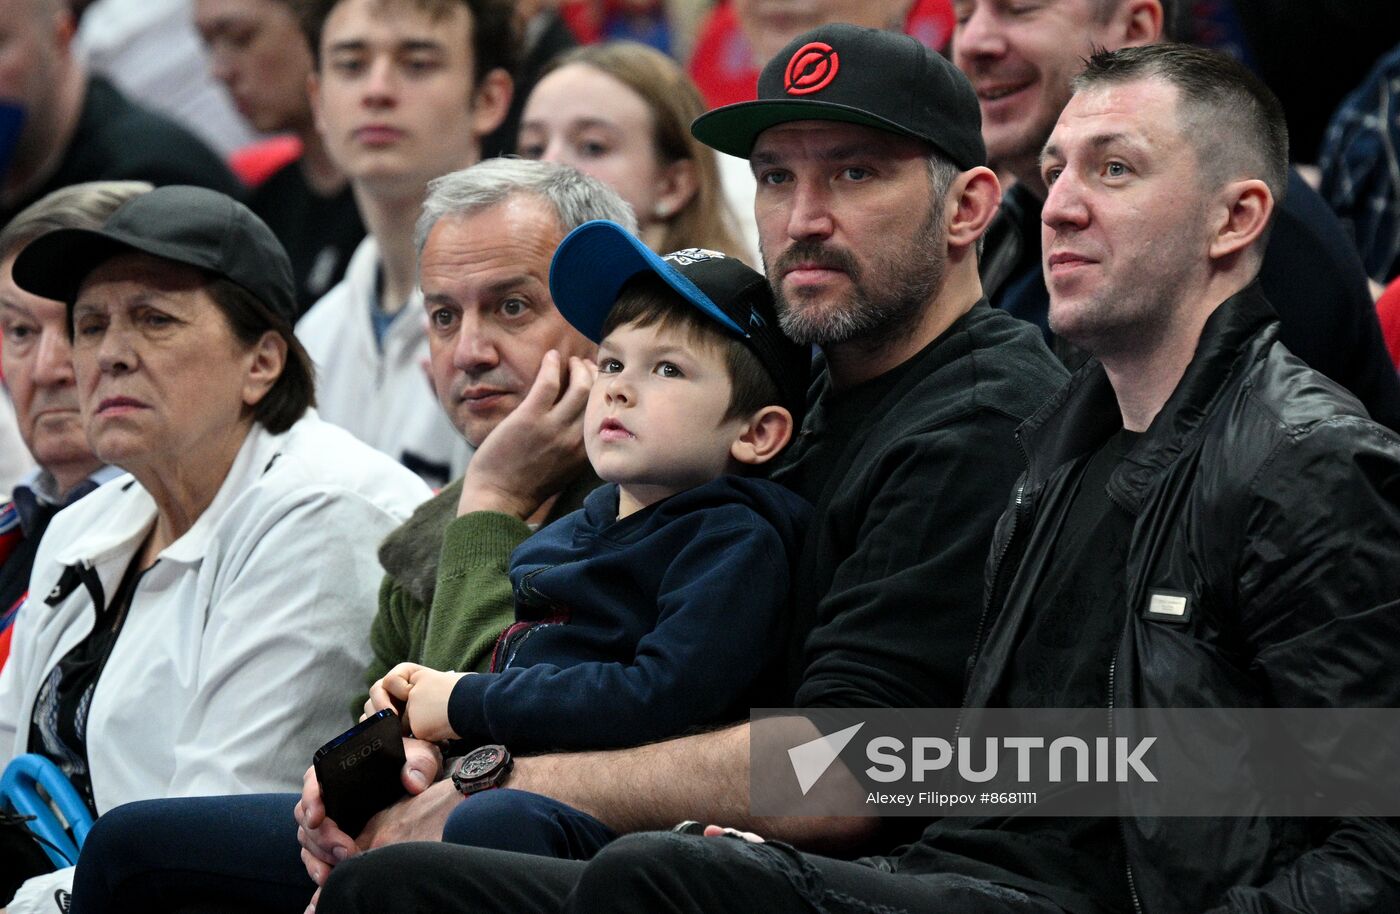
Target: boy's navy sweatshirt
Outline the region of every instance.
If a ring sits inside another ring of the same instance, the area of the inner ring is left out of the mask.
[[[746,717],[757,688],[784,652],[792,571],[811,508],[802,498],[767,480],[725,475],[617,520],[618,486],[606,485],[589,494],[583,508],[542,529],[516,549],[510,560],[517,621],[498,641],[489,673],[464,676],[452,690],[448,711],[451,727],[468,743],[501,743],[518,752],[631,746]]]

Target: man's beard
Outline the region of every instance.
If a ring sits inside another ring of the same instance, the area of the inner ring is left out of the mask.
[[[852,343],[874,349],[906,334],[941,288],[946,266],[945,229],[932,211],[908,243],[897,249],[888,248],[868,258],[869,269],[861,268],[849,250],[812,241],[797,241],[768,268],[769,280],[774,289],[781,328],[794,343],[826,345]],[[846,301],[824,308],[812,302],[804,302],[801,291],[790,301],[779,280],[788,268],[802,263],[841,270],[849,277],[853,288]]]

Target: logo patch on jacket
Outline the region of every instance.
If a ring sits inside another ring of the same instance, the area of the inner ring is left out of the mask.
[[[1183,623],[1190,620],[1192,605],[1189,595],[1178,591],[1155,590],[1150,593],[1146,611],[1146,617],[1156,621]]]

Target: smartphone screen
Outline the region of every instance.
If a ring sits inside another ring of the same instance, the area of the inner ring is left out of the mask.
[[[398,716],[391,710],[385,709],[366,719],[323,745],[315,754],[313,760],[327,814],[346,834],[356,837],[370,817],[406,794],[400,777],[405,758]]]

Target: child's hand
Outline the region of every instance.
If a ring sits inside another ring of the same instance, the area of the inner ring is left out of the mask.
[[[400,663],[370,688],[370,703],[378,708],[391,707],[399,712],[404,733],[420,739],[436,742],[459,738],[449,724],[447,711],[450,694],[457,681],[469,673],[440,672],[414,663]]]
[[[405,694],[408,687],[407,677],[413,670],[422,669],[420,665],[409,663],[400,663],[370,686],[368,697],[365,703],[361,721],[385,709],[391,710],[402,718],[404,711],[404,700],[390,693],[385,683],[392,678],[403,680],[402,686],[395,685],[396,692]]]

